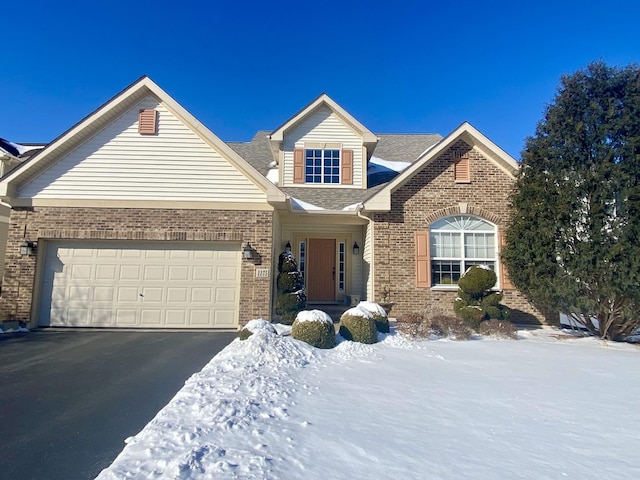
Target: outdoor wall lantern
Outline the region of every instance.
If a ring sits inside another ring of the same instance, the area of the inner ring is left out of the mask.
[[[244,259],[251,259],[254,257],[254,253],[255,251],[251,246],[249,242],[247,242],[247,243],[243,248],[242,250]]]
[[[353,254],[356,255],[360,253],[360,248],[358,244],[354,241],[353,248]]]
[[[292,248],[290,242],[288,241],[285,247],[285,252],[287,253],[291,253]]]
[[[24,241],[20,246],[20,254],[23,256],[31,256],[35,254],[36,250],[36,245],[34,242],[28,241]]]

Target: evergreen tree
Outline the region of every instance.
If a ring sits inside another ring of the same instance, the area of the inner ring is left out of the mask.
[[[542,308],[568,313],[584,327],[603,338],[618,339],[635,332],[640,325],[640,183],[640,67],[634,65],[623,68],[610,67],[601,62],[596,62],[571,75],[562,77],[557,95],[537,127],[535,136],[527,139],[515,191],[512,196],[512,214],[503,251],[503,258],[515,286]]]
[[[292,324],[298,312],[302,310],[306,307],[306,298],[303,275],[299,270],[294,257],[290,252],[284,252],[279,256],[278,269],[279,273],[277,279],[276,314],[280,316],[280,321],[285,324]]]

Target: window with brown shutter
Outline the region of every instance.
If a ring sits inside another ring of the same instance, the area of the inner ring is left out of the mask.
[[[139,111],[138,128],[139,126],[139,134],[144,135],[153,135],[157,134],[157,111],[153,109],[143,109]]]
[[[454,163],[454,176],[456,182],[464,183],[468,183],[471,181],[470,176],[470,162],[468,157],[464,157],[457,159]]]
[[[304,183],[305,177],[304,173],[305,171],[305,153],[304,149],[294,149],[294,155],[293,178],[293,183]]]
[[[342,166],[341,164],[342,171],[342,178],[341,180],[342,184],[350,185],[353,184],[353,150],[342,150]]]
[[[416,287],[431,287],[430,268],[429,236],[429,231],[419,231],[415,233],[415,251],[416,273]]]

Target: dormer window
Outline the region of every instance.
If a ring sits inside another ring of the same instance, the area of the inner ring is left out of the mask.
[[[294,183],[307,184],[338,185],[349,185],[353,184],[353,150],[345,150],[332,146],[328,148],[326,146],[323,148],[300,148],[294,150]]]
[[[305,149],[305,183],[323,183],[336,184],[340,183],[340,150],[336,149]]]

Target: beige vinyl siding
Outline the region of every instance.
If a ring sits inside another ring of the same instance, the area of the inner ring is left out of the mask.
[[[248,179],[192,130],[153,97],[149,96],[109,124],[87,141],[79,146],[21,188],[18,197],[28,198],[128,200],[160,200],[257,203],[266,201],[266,194]],[[138,130],[138,113],[140,109],[157,109],[158,115],[158,135],[139,135]]]
[[[345,123],[327,107],[322,106],[285,134],[283,144],[284,156],[283,187],[296,186],[301,186],[293,182],[293,153],[295,148],[305,148],[305,144],[321,144],[325,143],[340,144],[342,149],[353,150],[353,184],[347,185],[348,188],[366,188],[363,184],[363,142],[362,137]],[[341,185],[330,185],[332,189]],[[313,184],[314,188],[322,185]]]

